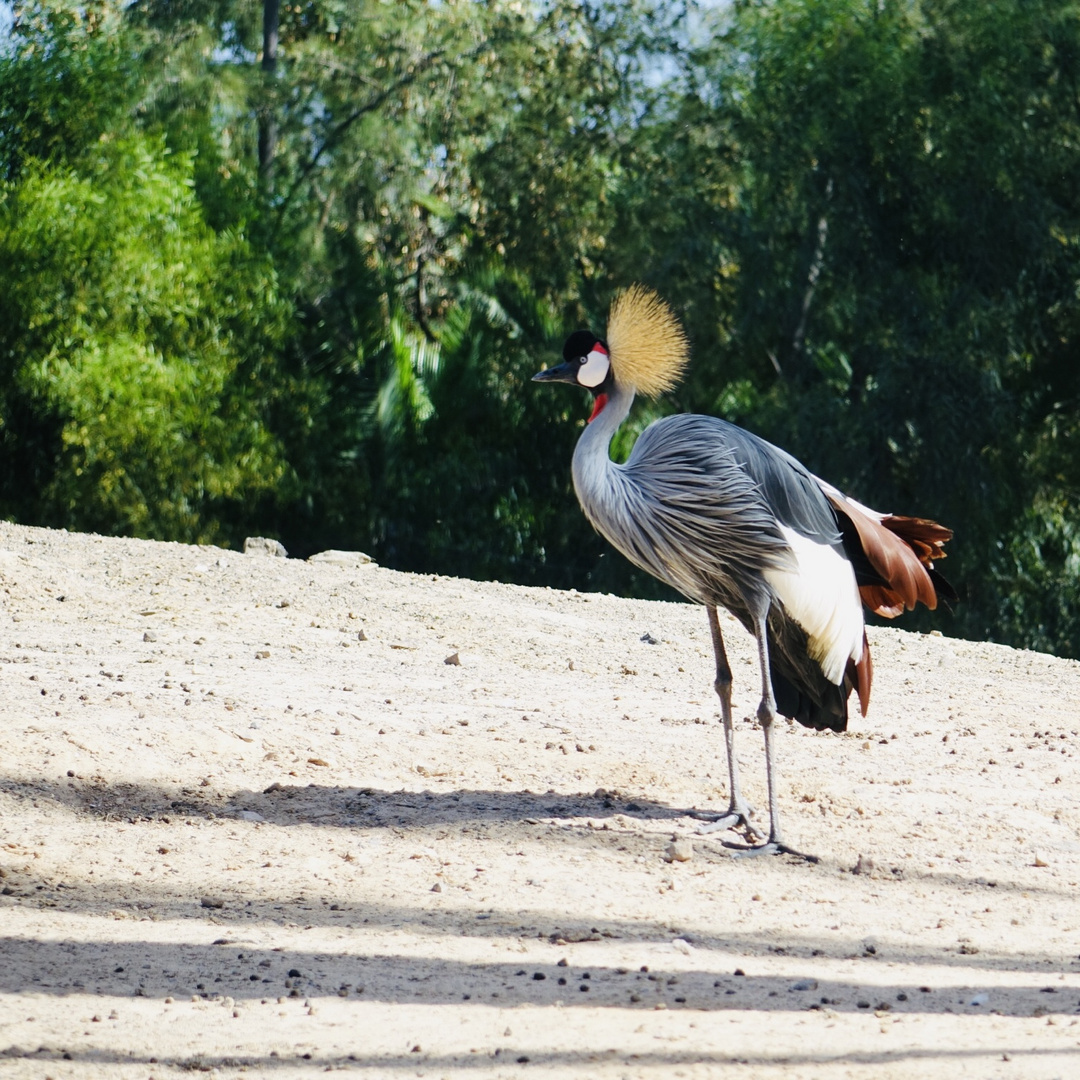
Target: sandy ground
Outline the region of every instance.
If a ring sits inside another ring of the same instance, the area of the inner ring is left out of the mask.
[[[200,1074],[286,1078],[339,1070],[369,1077],[506,1077],[1063,1078],[1080,1076],[1080,664],[997,646],[875,629],[876,681],[870,715],[845,736],[782,730],[780,795],[789,842],[821,858],[733,858],[722,836],[697,837],[689,808],[724,806],[726,781],[706,619],[696,607],[400,574],[352,560],[318,563],[0,525],[0,1077],[144,1078]],[[750,801],[763,808],[763,748],[753,721],[756,675],[746,634],[725,621],[735,674],[739,756]],[[664,861],[673,836],[693,840],[689,862]]]

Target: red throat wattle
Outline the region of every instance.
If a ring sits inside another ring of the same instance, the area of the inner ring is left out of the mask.
[[[604,394],[600,394],[596,397],[593,410],[587,422],[592,423],[604,408],[608,402],[608,395]]]

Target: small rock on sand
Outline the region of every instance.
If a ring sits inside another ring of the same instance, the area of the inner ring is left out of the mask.
[[[673,840],[666,846],[664,857],[666,862],[688,862],[693,858],[694,852],[692,841],[687,838],[678,838]]]
[[[244,540],[243,550],[245,554],[261,555],[285,558],[288,553],[284,546],[278,541],[270,538],[260,537],[249,537]]]

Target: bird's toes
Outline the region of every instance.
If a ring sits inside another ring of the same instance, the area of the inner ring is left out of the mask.
[[[705,835],[740,827],[746,830],[750,838],[764,836],[755,827],[750,819],[751,809],[747,808],[730,808],[726,811],[721,813],[708,813],[695,811],[692,816],[703,821],[697,828],[696,832],[700,835]]]
[[[784,846],[772,841],[764,843],[747,846],[725,845],[731,848],[733,857],[739,858],[781,854],[784,850]]]
[[[769,841],[764,843],[747,846],[740,846],[728,844],[723,845],[732,849],[732,856],[738,858],[785,854],[794,856],[807,862],[815,864],[820,861],[818,856],[805,853],[792,848],[783,842],[775,841]]]
[[[699,835],[707,835],[730,829],[738,825],[742,820],[740,815],[731,813],[711,816],[710,820],[702,822],[695,830]],[[704,815],[695,814],[696,818]]]

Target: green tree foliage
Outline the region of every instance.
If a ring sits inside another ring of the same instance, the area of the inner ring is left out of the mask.
[[[309,1],[277,6],[278,59],[262,65],[264,22],[276,5],[242,0],[41,1],[16,5],[16,42],[0,60],[0,299],[0,512],[26,520],[181,538],[276,533],[299,555],[327,546],[360,547],[398,567],[658,596],[657,586],[608,553],[578,512],[569,483],[569,455],[588,406],[574,395],[537,391],[527,378],[555,356],[567,330],[602,323],[614,289],[644,279],[673,300],[691,333],[695,361],[685,386],[660,405],[639,404],[615,452],[624,455],[645,423],[670,408],[719,412],[773,439],[873,506],[936,517],[957,529],[947,570],[964,599],[954,615],[924,616],[922,625],[1080,655],[1080,366],[1076,361],[1080,235],[1080,7],[1048,0],[740,0],[730,5],[602,0]]]
[[[80,96],[76,106],[86,127],[72,126],[63,95],[42,75],[21,107],[25,124],[5,128],[8,151],[9,180],[0,187],[0,503],[6,514],[53,525],[199,540],[219,535],[221,511],[284,487],[288,473],[275,441],[260,420],[267,392],[259,387],[288,311],[277,296],[273,268],[235,232],[215,233],[204,224],[194,196],[191,155],[172,155],[159,137],[99,130]],[[17,62],[33,75],[37,50],[48,68],[57,66],[56,39],[69,43],[81,58],[76,90],[92,94],[98,72],[110,83],[117,64],[116,51],[96,28],[67,16],[59,32],[51,20],[47,49],[36,34]]]
[[[587,10],[575,4],[322,4],[282,9],[280,66],[271,86],[253,62],[261,35],[254,8],[147,3],[136,10],[146,47],[183,91],[147,91],[146,122],[174,144],[197,148],[196,191],[218,225],[243,221],[269,253],[297,308],[292,333],[280,353],[282,375],[293,389],[279,401],[273,426],[298,477],[299,499],[270,510],[263,523],[300,554],[329,543],[363,545],[393,565],[537,580],[581,581],[604,552],[572,503],[568,470],[535,453],[535,431],[569,453],[580,403],[536,393],[524,383],[560,346],[564,322],[583,320],[612,218],[606,200],[614,185],[612,114],[627,107],[646,49],[634,4]],[[276,110],[278,147],[271,169],[256,176],[256,118],[267,107]],[[220,43],[216,51],[188,48],[208,30]]]
[[[1061,598],[1069,561],[1075,566],[1075,470],[1064,489],[1062,429],[1054,421],[1076,413],[1075,317],[1080,219],[1077,89],[1080,25],[1076,6],[1057,3],[851,3],[813,2],[739,5],[724,46],[704,61],[725,99],[717,100],[745,173],[730,241],[740,277],[732,348],[758,366],[746,415],[821,471],[875,505],[938,516],[958,530],[950,569],[966,600],[954,623],[973,636],[1000,636],[1076,652],[1075,601]]]

